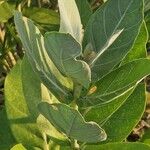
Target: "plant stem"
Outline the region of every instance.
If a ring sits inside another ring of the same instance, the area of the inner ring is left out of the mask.
[[[75,109],[78,110],[78,107],[76,103],[78,99],[79,98],[81,93],[82,87],[79,83],[74,83],[74,89],[73,87],[74,91],[74,96],[73,94],[74,99],[71,104],[70,106]]]
[[[78,108],[77,103],[76,103],[78,99],[80,96],[82,90],[82,86],[78,83],[74,83],[74,89],[73,87],[74,91],[74,96],[73,94],[74,99],[70,105],[71,107],[77,110],[78,110]],[[71,146],[72,150],[77,150],[81,149],[79,147],[79,143],[78,145],[77,140],[73,139],[71,139]]]

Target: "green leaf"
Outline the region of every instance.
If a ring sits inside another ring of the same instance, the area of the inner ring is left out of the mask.
[[[18,144],[16,145],[9,150],[42,150],[40,148],[34,147],[30,147],[26,146],[28,147],[25,146],[25,148],[22,144]]]
[[[51,60],[48,55],[46,50],[44,46],[44,39],[37,27],[35,26],[31,20],[22,17],[21,13],[17,12],[15,12],[15,23],[17,31],[18,32],[26,52],[26,54],[31,65],[34,71],[37,73],[41,80],[48,88],[60,101],[69,103],[72,99],[72,95],[69,88],[70,88],[70,81],[66,78],[62,76],[56,68]],[[58,80],[59,78],[59,82]]]
[[[141,0],[109,0],[92,15],[89,21],[85,32],[84,39],[84,48],[88,45],[90,44],[92,49],[91,53],[94,53],[94,55],[92,63],[92,79],[97,80],[112,70],[114,66],[118,64],[125,56],[132,47],[137,36],[142,22],[143,22],[143,1]],[[115,34],[119,35],[119,33],[121,33],[119,37],[115,40],[114,41]],[[112,44],[109,43],[112,42]]]
[[[131,87],[132,87],[146,76],[150,74],[150,60],[148,59],[140,59],[128,63],[118,68],[107,75],[94,84],[94,87],[96,87],[96,91],[92,94],[89,95],[89,94],[80,99],[81,102],[82,100],[83,106],[87,106],[99,104],[102,104],[110,102],[113,98],[113,96],[116,97],[127,90]]]
[[[12,10],[8,3],[4,1],[0,1],[0,23],[4,22],[2,23],[4,23],[8,21],[8,19],[10,19],[13,15]]]
[[[33,8],[24,8],[23,13],[25,16],[40,24],[53,25],[59,25],[60,22],[59,15],[57,12],[49,9],[43,8],[31,7]]]
[[[146,45],[148,41],[148,33],[147,31],[145,22],[143,22],[143,23],[140,30],[139,35],[138,35],[136,40],[132,48],[125,58],[124,57],[123,63],[125,63],[135,60],[135,59],[144,58],[147,56],[147,52]]]
[[[69,137],[80,141],[83,142],[93,143],[103,141],[106,139],[106,134],[102,128],[95,123],[93,122],[85,122],[84,118],[82,116],[78,111],[73,109],[66,105],[62,104],[49,104],[45,102],[42,103],[38,105],[38,106],[40,113],[44,116],[60,131],[64,133]]]
[[[82,52],[80,44],[77,42],[76,41],[71,35],[62,33],[53,32],[51,33],[47,33],[44,37],[45,42],[45,46],[47,50],[48,54],[56,66],[62,74],[73,79],[73,81],[76,81],[85,87],[88,88],[91,78],[91,71],[87,63],[83,61],[79,60],[77,60],[77,57],[81,55]]]
[[[150,129],[146,129],[144,135],[143,135],[141,140],[139,140],[143,143],[150,145]]]
[[[118,95],[120,96],[114,98],[110,103],[106,103],[102,105],[97,105],[90,108],[89,110],[85,115],[85,119],[88,121],[92,120],[93,121],[98,122],[96,123],[101,124],[105,122],[116,110],[120,108],[120,107],[127,99],[131,94],[132,93],[134,89],[131,89],[121,95]]]
[[[108,143],[110,144],[98,145],[90,145],[85,148],[85,150],[150,150],[150,147],[148,145],[140,143]]]
[[[145,85],[143,84],[141,84],[137,86],[137,87],[127,100],[125,102],[117,111],[107,118],[107,120],[103,123],[102,127],[104,128],[106,132],[108,137],[106,141],[107,142],[120,142],[124,140],[131,132],[132,130],[137,124],[141,118],[144,112],[146,104],[145,89]]]
[[[0,149],[3,150],[9,150],[15,143],[16,145],[16,142],[13,136],[9,126],[9,122],[7,118],[6,111],[4,108],[0,108]]]
[[[27,150],[22,144],[18,144],[16,145],[12,148],[10,149],[13,150]]]
[[[39,112],[37,108],[38,103],[40,103],[42,99],[51,103],[56,102],[58,102],[57,101],[52,94],[49,94],[49,92],[45,86],[41,85],[41,81],[39,79],[33,71],[29,63],[25,57],[23,61],[16,65],[7,77],[5,83],[5,102],[8,120],[8,124],[11,128],[11,131],[7,133],[12,133],[18,143],[22,143],[26,147],[32,147],[43,148],[44,142],[44,138],[49,131],[50,130],[53,129],[53,132],[51,132],[51,136],[48,136],[48,139],[57,142],[65,144],[67,143],[68,144],[67,138],[59,133],[58,132],[51,124],[51,126],[44,121],[46,120],[40,119],[38,118],[38,124],[37,121],[37,117],[40,117],[39,116]],[[41,124],[50,127],[49,130],[42,130],[40,129]],[[2,133],[4,137],[8,135],[7,134],[3,132],[5,131],[0,131],[0,135]],[[7,125],[2,124],[2,129],[8,128]],[[10,134],[5,140],[11,138]],[[14,90],[15,88],[15,92],[14,94]],[[51,143],[51,147],[53,147]],[[4,142],[3,139],[2,142]]]
[[[92,14],[92,10],[87,0],[75,0],[76,3],[79,11],[82,23],[84,27],[85,27],[89,19]]]
[[[82,26],[79,11],[78,13],[78,9],[76,5],[75,0],[58,0],[59,9],[60,13],[60,32],[66,33],[70,33],[79,43],[81,43],[83,35]]]
[[[41,100],[42,99],[41,90],[41,83],[40,81],[32,70],[30,65],[26,59],[24,59],[23,62],[19,62],[12,70],[7,77],[5,81],[5,103],[7,115],[7,117],[9,121],[9,125],[11,129],[13,135],[18,143],[21,143],[25,145],[33,146],[41,148],[43,147],[44,139],[43,141],[42,136],[36,124],[36,118],[38,117],[39,113],[36,107]],[[15,88],[15,93],[14,91]]]

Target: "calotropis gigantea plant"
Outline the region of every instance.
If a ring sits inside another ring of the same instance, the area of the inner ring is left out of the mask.
[[[5,83],[5,101],[7,115],[12,135],[15,139],[10,143],[23,143],[12,148],[12,150],[19,149],[42,149],[46,150],[51,149],[84,149],[88,150],[103,149],[121,150],[128,149],[150,150],[150,146],[140,143],[123,143],[129,134],[140,119],[143,113],[145,106],[145,89],[144,82],[139,82],[150,73],[150,60],[146,58],[147,29],[143,17],[143,0],[109,0],[105,3],[95,12],[90,17],[87,24],[84,23],[84,28],[83,28],[77,7],[78,1],[70,0],[58,0],[60,16],[60,28],[59,32],[48,32],[43,36],[31,20],[26,18],[19,12],[15,12],[14,18],[17,31],[23,45],[25,51],[25,55],[23,61],[19,62],[8,76]],[[81,6],[87,5],[86,0]],[[11,84],[16,77],[16,83]],[[3,147],[9,145],[7,142]],[[16,92],[13,92],[15,87]]]

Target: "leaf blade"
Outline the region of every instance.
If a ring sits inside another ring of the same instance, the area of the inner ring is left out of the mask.
[[[98,125],[93,122],[85,122],[83,118],[80,113],[76,110],[72,109],[66,105],[62,104],[51,104],[51,105],[47,103],[42,103],[38,105],[38,106],[40,113],[46,117],[54,126],[69,137],[79,140],[79,141],[93,143],[102,141],[106,139],[106,134],[103,129],[101,129]],[[92,135],[92,139],[91,137]]]
[[[73,81],[76,81],[81,84],[87,88],[88,88],[91,78],[91,74],[90,69],[87,63],[83,61],[75,59],[81,54],[81,48],[80,44],[75,41],[75,40],[71,35],[62,33],[52,32],[50,33],[45,34],[44,38],[45,42],[45,46],[47,50],[48,54],[53,61],[54,63],[62,74],[73,79]]]

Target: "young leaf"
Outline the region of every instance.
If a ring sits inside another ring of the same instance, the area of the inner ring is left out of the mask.
[[[14,16],[15,20],[15,23],[17,31],[20,37],[26,52],[26,54],[30,63],[33,69],[39,76],[41,80],[56,97],[61,101],[66,102],[63,100],[68,99],[66,100],[70,99],[71,101],[71,94],[68,90],[64,85],[68,85],[67,84],[68,80],[63,77],[56,68],[51,60],[48,55],[46,50],[44,46],[44,39],[37,27],[35,26],[31,20],[22,17],[21,13],[17,12],[16,11]],[[63,86],[58,80],[59,79],[64,82],[64,84]]]
[[[70,33],[79,43],[81,43],[83,35],[82,28],[82,26],[79,11],[78,13],[78,9],[76,5],[75,0],[58,0],[59,9],[60,13],[60,32],[66,33]]]
[[[87,150],[150,150],[150,147],[148,145],[141,143],[137,143],[137,142],[135,143],[110,143],[102,145],[89,145],[84,149]]]
[[[97,124],[93,122],[85,122],[85,121],[81,114],[76,110],[75,110],[64,104],[51,104],[44,102],[40,104],[39,103],[38,107],[41,114],[46,118],[60,131],[64,133],[69,137],[80,141],[83,142],[94,143],[106,140],[106,134],[104,130]]]
[[[91,71],[87,63],[83,61],[79,60],[77,60],[77,58],[82,52],[80,44],[77,42],[76,41],[71,35],[62,33],[52,32],[53,33],[48,33],[44,36],[45,44],[46,49],[48,54],[58,69],[62,74],[73,79],[73,81],[76,81],[82,85],[86,88],[88,88],[91,78]]]
[[[92,103],[92,105],[108,103],[113,98],[112,96],[118,97],[117,96],[124,92],[131,87],[132,87],[138,82],[146,76],[150,74],[150,60],[148,59],[140,59],[126,64],[118,68],[107,75],[94,84],[94,85],[96,88],[95,92],[93,94],[87,95],[80,100],[84,103],[88,103],[89,107]],[[88,104],[83,104],[86,105]]]
[[[96,80],[101,78],[106,74],[112,70],[114,66],[118,64],[128,52],[132,47],[137,36],[142,22],[143,20],[143,1],[141,0],[109,0],[92,15],[89,21],[85,32],[84,39],[84,48],[89,44],[91,44],[93,49],[92,49],[95,54],[95,56],[96,60],[95,60],[93,65],[92,66],[92,79]],[[120,32],[121,32],[120,36],[110,45],[107,44],[110,40],[113,35]],[[106,47],[105,49],[106,45],[108,45],[107,48]]]
[[[122,106],[104,122],[102,126],[105,129],[108,136],[106,142],[120,142],[124,140],[131,132],[132,130],[137,124],[141,118],[144,112],[146,104],[145,89],[145,85],[143,84],[141,84],[137,86],[137,87],[134,91]]]

